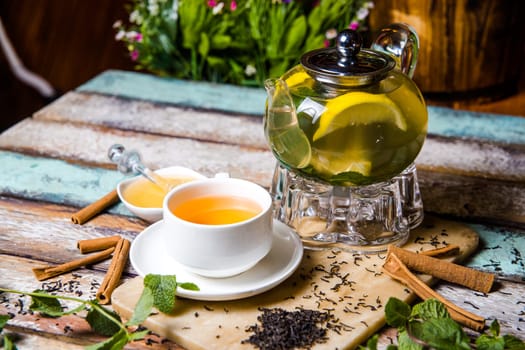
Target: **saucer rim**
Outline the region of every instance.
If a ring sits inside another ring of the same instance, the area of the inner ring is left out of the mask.
[[[229,292],[214,293],[209,291],[194,291],[177,288],[176,293],[178,297],[204,301],[225,301],[242,299],[262,293],[271,289],[290,277],[298,268],[304,255],[304,247],[301,239],[297,233],[290,227],[274,218],[273,223],[273,234],[274,236],[281,232],[285,233],[286,238],[290,237],[289,243],[290,257],[285,261],[283,260],[275,270],[271,272],[268,283],[259,285],[255,282],[249,284],[242,290],[236,290]],[[160,220],[147,227],[137,235],[131,244],[129,256],[131,265],[137,274],[142,277],[146,275],[137,261],[133,258],[139,246],[145,237],[161,229],[164,220]],[[205,281],[210,284],[215,280],[225,281],[236,278],[241,275],[248,274],[256,269],[277,247],[273,243],[269,253],[249,270],[235,276],[222,278],[207,277],[196,274],[185,268],[163,252],[162,256],[173,261],[176,270],[184,269],[185,274],[193,275],[196,279]],[[213,288],[208,286],[206,290]]]

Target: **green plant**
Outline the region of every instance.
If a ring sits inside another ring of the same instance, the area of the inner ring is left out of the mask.
[[[388,345],[387,350],[421,350],[425,349],[446,350],[454,349],[459,350],[474,348],[480,350],[525,350],[525,343],[516,337],[509,335],[501,335],[498,321],[494,320],[490,326],[488,333],[482,334],[475,339],[475,346],[463,330],[461,326],[451,318],[445,306],[439,301],[432,298],[412,306],[396,298],[390,298],[385,307],[385,315],[387,324],[398,329],[397,345]],[[378,335],[372,337],[362,349],[377,350]]]
[[[194,283],[178,283],[175,276],[167,276],[148,274],[144,279],[144,289],[136,305],[132,317],[124,324],[116,313],[102,306],[95,300],[85,300],[73,297],[54,295],[38,290],[30,293],[14,290],[0,288],[0,292],[20,294],[30,296],[32,301],[29,309],[48,317],[58,317],[77,313],[83,311],[87,311],[85,318],[95,332],[108,337],[105,341],[85,347],[89,350],[120,350],[129,342],[142,339],[149,331],[137,329],[130,331],[128,327],[140,325],[151,314],[153,307],[164,313],[171,313],[174,308],[176,299],[175,292],[178,287],[191,290],[199,290]],[[80,306],[66,311],[59,300],[65,300],[77,302]],[[4,349],[16,349],[12,340],[5,334],[3,338]],[[0,332],[3,329],[10,317],[6,315],[0,315]]]
[[[266,78],[279,76],[298,62],[301,55],[309,50],[331,45],[338,31],[348,27],[355,29],[363,29],[370,9],[373,5],[372,1],[361,0],[188,0],[134,0],[129,9],[129,24],[125,25],[119,20],[115,25],[117,32],[116,39],[124,42],[132,60],[138,63],[136,69],[143,69],[162,76],[244,85],[262,85]]]

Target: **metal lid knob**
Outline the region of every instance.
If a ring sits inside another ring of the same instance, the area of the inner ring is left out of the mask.
[[[336,47],[326,48],[311,51],[305,54],[301,58],[301,64],[310,75],[320,82],[340,86],[355,86],[371,84],[383,79],[388,72],[395,67],[395,61],[388,55],[381,52],[366,49],[362,49],[362,36],[356,31],[346,29],[339,33],[336,40]]]

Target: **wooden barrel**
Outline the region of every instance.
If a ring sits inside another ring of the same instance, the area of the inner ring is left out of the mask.
[[[525,12],[525,0],[374,0],[375,6],[370,16],[370,26],[373,36],[385,25],[396,22],[404,22],[415,28],[420,39],[420,47],[419,58],[414,79],[425,95],[431,99],[465,100],[490,101],[504,97],[516,92],[522,68],[525,63],[525,26],[520,18]]]

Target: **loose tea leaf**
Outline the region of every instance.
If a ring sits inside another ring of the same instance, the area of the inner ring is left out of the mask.
[[[308,348],[317,343],[321,343],[326,342],[329,322],[333,320],[333,315],[327,312],[323,312],[315,310],[301,309],[294,311],[289,311],[279,308],[270,309],[262,308],[262,314],[256,318],[261,323],[249,327],[247,331],[254,333],[241,343],[250,343],[262,350],[281,349]]]

